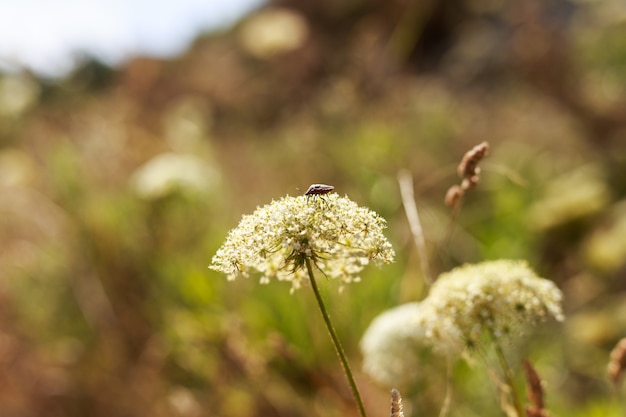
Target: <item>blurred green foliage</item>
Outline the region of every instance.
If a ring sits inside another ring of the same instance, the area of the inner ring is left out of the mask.
[[[313,182],[332,183],[338,192],[380,213],[389,223],[388,235],[398,255],[395,265],[365,270],[362,281],[339,293],[333,283],[320,279],[334,324],[356,369],[359,365],[358,340],[373,317],[398,303],[422,299],[427,291],[401,203],[395,175],[402,169],[411,170],[432,268],[437,274],[461,263],[500,258],[524,258],[564,290],[567,322],[536,331],[523,346],[511,348],[514,361],[528,356],[546,382],[548,408],[558,416],[623,416],[624,388],[612,389],[604,372],[611,347],[626,334],[623,306],[626,298],[626,238],[623,232],[624,214],[626,150],[624,15],[609,12],[620,2],[504,2],[452,0],[426,3],[405,15],[405,2],[281,2],[297,19],[275,27],[289,35],[290,24],[307,25],[301,43],[251,47],[239,35],[258,11],[227,32],[200,37],[186,54],[170,61],[138,57],[118,70],[91,63],[58,83],[25,74],[3,74],[0,81],[0,416],[344,416],[357,414],[309,288],[290,295],[288,282],[260,286],[254,279],[231,282],[206,268],[230,228],[255,207],[287,194],[300,194]],[[451,416],[500,415],[496,388],[480,364],[457,363]],[[447,188],[457,182],[456,167],[465,151],[485,139],[492,146],[478,187],[468,194],[457,217],[442,203]],[[436,415],[446,392],[445,377],[433,375],[433,384],[405,394],[408,415]],[[388,389],[356,375],[371,416],[388,413]],[[181,165],[149,172],[146,163],[165,153],[180,156]],[[150,180],[142,185],[134,180],[143,170]],[[200,170],[183,169],[200,161]]]

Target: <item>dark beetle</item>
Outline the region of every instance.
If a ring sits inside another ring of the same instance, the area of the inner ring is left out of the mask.
[[[316,195],[320,195],[327,194],[334,190],[334,186],[323,184],[311,184],[307,190],[307,191],[303,194],[307,196]]]

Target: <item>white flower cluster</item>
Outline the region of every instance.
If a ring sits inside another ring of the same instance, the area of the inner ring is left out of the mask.
[[[498,260],[471,265],[464,265],[441,275],[432,287],[427,302],[435,317],[445,317],[449,325],[453,324],[456,329],[452,334],[448,331],[439,333],[440,341],[457,342],[470,348],[478,345],[485,332],[492,337],[500,338],[512,335],[521,331],[525,325],[531,325],[546,320],[551,317],[559,321],[565,319],[561,309],[562,293],[553,282],[539,277],[522,261]]]
[[[293,290],[299,288],[304,280],[309,278],[304,264],[308,259],[328,277],[340,279],[344,283],[358,281],[361,270],[371,261],[382,263],[392,263],[395,253],[382,232],[386,226],[386,221],[374,212],[357,204],[345,197],[333,193],[323,196],[288,196],[257,209],[253,214],[244,216],[238,226],[229,233],[225,242],[213,258],[210,268],[227,274],[230,280],[253,273],[260,273],[262,283],[267,283],[274,278],[281,281],[291,281]]]
[[[562,294],[553,282],[539,277],[522,261],[499,260],[470,265],[464,265],[441,275],[432,287],[427,298],[420,303],[407,304],[383,313],[372,322],[361,342],[361,348],[364,355],[364,370],[377,381],[389,385],[400,384],[415,376],[425,347],[450,356],[457,355],[482,343],[485,335],[498,340],[521,332],[524,326],[531,325],[551,318],[560,321],[564,318],[561,308]]]
[[[366,373],[372,376],[378,381],[389,386],[402,386],[419,376],[421,357],[428,354],[428,348],[423,344],[429,330],[425,324],[424,309],[416,302],[401,305],[386,311],[375,318],[362,338],[360,346],[364,356],[363,368]]]

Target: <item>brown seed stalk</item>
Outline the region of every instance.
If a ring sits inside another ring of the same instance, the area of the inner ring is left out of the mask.
[[[447,206],[451,207],[455,207],[459,203],[462,198],[464,194],[464,190],[458,185],[452,185],[448,190],[445,197],[444,201]]]
[[[457,208],[464,197],[466,192],[471,189],[476,187],[480,178],[480,168],[478,165],[482,159],[486,156],[490,145],[486,142],[483,142],[466,152],[457,168],[457,172],[462,182],[458,185],[454,185],[448,189],[444,202],[449,207]]]
[[[626,337],[620,340],[613,349],[610,354],[610,359],[609,363],[607,367],[607,371],[612,382],[616,385],[620,383],[621,379],[626,368]]]
[[[462,178],[470,178],[479,175],[480,169],[478,166],[479,162],[485,157],[489,148],[489,144],[487,142],[483,142],[478,145],[474,146],[471,150],[466,153],[463,158],[457,169],[458,174]]]
[[[528,387],[527,394],[529,401],[531,404],[526,407],[526,413],[528,417],[547,417],[547,414],[545,410],[544,393],[540,377],[534,368],[527,359],[523,363]]]

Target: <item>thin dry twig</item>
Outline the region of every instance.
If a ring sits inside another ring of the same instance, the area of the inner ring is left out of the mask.
[[[427,284],[431,285],[433,281],[429,267],[425,240],[414,198],[413,185],[413,180],[411,174],[406,170],[398,172],[398,180],[403,204],[412,235],[417,248],[420,264],[424,278]]]

